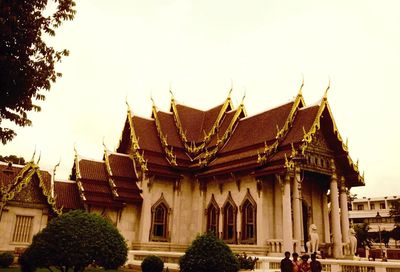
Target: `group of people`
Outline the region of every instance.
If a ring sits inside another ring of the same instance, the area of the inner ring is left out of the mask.
[[[309,263],[309,256],[308,254],[302,255],[300,259],[298,253],[294,252],[292,255],[292,259],[290,259],[290,252],[286,251],[285,254],[285,258],[281,260],[280,268],[281,272],[320,272],[322,271],[322,267],[321,263],[317,260],[317,256],[315,252],[311,254],[311,260]]]

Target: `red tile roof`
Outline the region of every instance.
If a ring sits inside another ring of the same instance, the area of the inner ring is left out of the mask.
[[[69,182],[55,181],[54,185],[54,189],[56,198],[56,203],[58,208],[59,208],[63,207],[63,211],[74,209],[83,209],[83,205],[80,198],[78,188],[76,182]]]
[[[142,167],[143,161],[147,161],[147,171],[152,174],[170,177],[178,177],[182,171],[189,171],[199,177],[203,177],[236,171],[248,170],[252,172],[279,170],[284,166],[285,160],[284,153],[290,156],[292,143],[298,148],[303,143],[304,133],[312,133],[311,128],[315,120],[323,115],[328,117],[320,120],[327,132],[330,143],[338,154],[344,157],[348,155],[342,147],[341,139],[334,130],[333,120],[326,99],[321,100],[321,105],[305,107],[301,92],[295,100],[253,116],[235,119],[235,125],[231,127],[232,121],[237,111],[227,107],[220,120],[219,127],[209,141],[204,141],[204,132],[209,133],[226,104],[220,105],[207,111],[200,110],[177,104],[171,105],[172,113],[158,111],[157,114],[162,133],[167,139],[167,148],[163,148],[157,130],[154,119],[147,119],[136,117],[132,118],[133,128],[138,139],[140,148],[138,152],[143,155]],[[342,169],[348,170],[349,175],[354,174],[352,162],[344,159],[340,162]],[[171,158],[170,151],[176,159],[177,165],[168,161],[166,157]],[[179,122],[174,119],[174,105],[182,128],[179,127]],[[184,137],[179,136],[179,130],[184,132],[188,142],[184,143]],[[121,145],[122,152],[130,152],[127,148]],[[273,148],[265,152],[265,144]],[[195,150],[189,142],[196,141]],[[320,116],[321,110],[325,107],[324,113]],[[124,132],[122,137],[126,137],[128,133]],[[129,139],[120,141],[126,143]],[[224,139],[224,135],[229,136]]]

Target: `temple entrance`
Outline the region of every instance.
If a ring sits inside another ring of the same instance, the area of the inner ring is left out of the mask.
[[[309,207],[310,207],[305,200],[302,200],[302,214],[303,232],[304,246],[306,253],[308,250],[307,246],[306,244],[309,239],[308,229],[309,227],[309,215],[310,217],[309,211]]]

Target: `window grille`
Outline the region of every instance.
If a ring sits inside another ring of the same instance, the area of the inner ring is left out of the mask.
[[[32,225],[33,221],[33,216],[25,216],[17,215],[13,234],[12,238],[12,242],[23,243],[29,243],[31,238]]]

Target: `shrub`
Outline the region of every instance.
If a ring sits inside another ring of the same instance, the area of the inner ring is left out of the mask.
[[[254,270],[256,262],[257,262],[258,258],[256,257],[252,258],[251,256],[247,256],[247,254],[245,253],[241,254],[238,254],[236,255],[239,262],[240,268],[240,269],[253,270]]]
[[[44,230],[33,237],[32,243],[22,255],[20,259],[21,269],[25,272],[31,271],[39,267],[48,268],[51,266],[59,267],[63,269],[72,268],[76,271],[83,271],[85,267],[94,262],[94,263],[107,269],[115,269],[124,264],[127,256],[127,247],[123,237],[111,223],[98,215],[76,210],[67,213],[53,219]]]
[[[206,233],[208,234],[199,235],[192,243],[183,256],[179,259],[180,271],[183,272],[235,272],[239,270],[239,262],[228,246],[221,240],[211,233]]]
[[[2,252],[4,253],[0,253],[0,267],[5,268],[9,267],[13,262],[14,258],[13,254],[9,252]]]
[[[163,270],[164,264],[162,260],[157,256],[153,255],[148,255],[150,256],[146,256],[141,264],[141,266],[142,272],[162,272]]]

